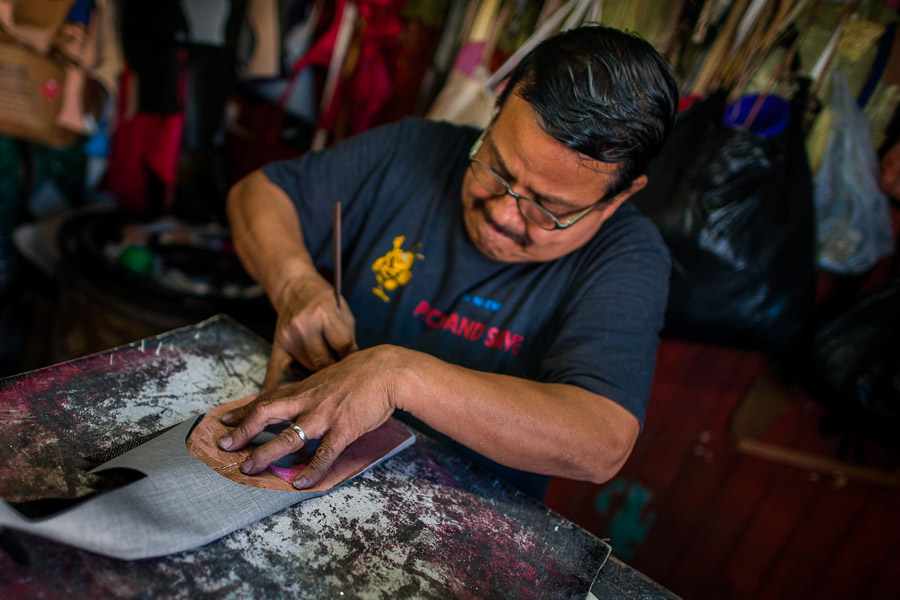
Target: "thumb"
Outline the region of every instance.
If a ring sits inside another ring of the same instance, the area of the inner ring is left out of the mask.
[[[293,360],[292,356],[288,352],[276,345],[273,348],[267,363],[265,376],[261,389],[261,393],[270,392],[278,388],[282,377],[284,373]]]

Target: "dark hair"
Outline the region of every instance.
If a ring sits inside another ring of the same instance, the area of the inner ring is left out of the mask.
[[[502,108],[512,91],[523,98],[538,113],[540,125],[546,132],[577,152],[599,161],[621,163],[610,197],[629,186],[634,179],[644,173],[649,162],[658,152],[674,121],[677,108],[678,96],[676,79],[669,65],[650,44],[638,36],[600,25],[587,25],[560,33],[546,40],[525,56],[514,72],[497,102],[498,108]]]

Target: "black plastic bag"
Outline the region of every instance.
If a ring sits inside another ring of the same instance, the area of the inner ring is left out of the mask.
[[[822,424],[825,433],[853,433],[896,445],[900,443],[897,433],[900,428],[900,277],[895,276],[893,280],[882,284],[860,297],[856,302],[837,314],[823,319],[814,329],[794,360],[795,378],[828,409]]]
[[[671,252],[673,264],[664,336],[764,351],[782,351],[789,348],[808,322],[815,300],[814,226],[812,184],[798,119],[792,118],[785,132],[768,138],[721,125],[725,95],[716,94],[683,112],[661,152],[650,167],[648,186],[633,197],[634,204],[658,226]]]

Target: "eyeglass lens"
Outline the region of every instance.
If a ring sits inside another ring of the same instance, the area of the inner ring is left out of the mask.
[[[504,181],[495,173],[489,170],[475,160],[471,162],[473,173],[480,184],[490,193],[498,196],[513,192]],[[521,195],[510,193],[516,199],[519,210],[526,218],[542,228],[550,230],[554,229],[556,225],[551,217],[540,209],[537,205]]]

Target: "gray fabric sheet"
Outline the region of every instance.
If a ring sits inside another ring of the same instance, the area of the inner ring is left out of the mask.
[[[219,474],[188,452],[185,441],[194,424],[202,415],[187,420],[161,435],[136,448],[97,467],[93,473],[116,467],[135,469],[145,474],[145,478],[89,499],[60,513],[40,519],[28,519],[4,501],[0,503],[0,521],[3,525],[107,556],[123,559],[141,559],[161,556],[190,549],[208,543],[301,501],[321,495],[327,492],[295,492],[261,489],[236,483]]]

